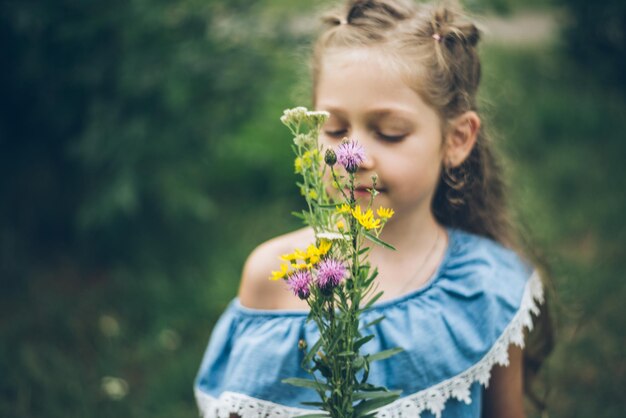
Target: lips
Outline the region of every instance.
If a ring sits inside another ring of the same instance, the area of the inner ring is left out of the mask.
[[[355,192],[360,193],[365,193],[369,194],[372,187],[370,186],[357,186],[359,187],[355,187]],[[375,190],[379,193],[383,192],[386,190],[378,187]]]

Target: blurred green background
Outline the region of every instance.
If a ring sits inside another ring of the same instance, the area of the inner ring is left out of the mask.
[[[26,0],[0,3],[0,339],[0,417],[196,417],[191,385],[215,320],[236,292],[242,264],[249,252],[262,241],[300,226],[290,212],[303,204],[295,188],[288,131],[277,121],[284,108],[309,104],[307,54],[319,9],[330,3],[281,0],[144,0],[95,2]],[[598,2],[558,0],[467,0],[465,4],[495,27],[482,46],[484,73],[482,96],[487,119],[507,160],[513,207],[519,221],[529,228],[534,245],[550,264],[556,293],[557,344],[542,373],[549,387],[549,417],[626,417],[625,311],[626,179],[626,3],[620,0]]]

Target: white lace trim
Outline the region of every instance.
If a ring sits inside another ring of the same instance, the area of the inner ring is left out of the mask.
[[[473,383],[478,382],[487,388],[491,375],[491,369],[496,364],[509,366],[508,350],[510,343],[524,348],[524,329],[533,330],[532,314],[539,315],[539,306],[544,300],[542,282],[536,270],[527,282],[521,302],[520,308],[502,334],[483,358],[470,368],[459,374],[428,388],[398,400],[377,410],[376,418],[419,418],[423,411],[430,410],[436,418],[440,418],[447,399],[454,398],[467,404],[471,404],[470,388]],[[195,394],[202,418],[230,418],[230,414],[236,414],[244,418],[290,418],[316,412],[316,410],[289,407],[232,392],[223,392],[219,398],[215,398],[196,388]]]

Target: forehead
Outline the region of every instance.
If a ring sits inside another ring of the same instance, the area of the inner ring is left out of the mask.
[[[340,110],[344,113],[372,113],[387,111],[394,113],[401,113],[409,117],[418,115],[426,111],[431,110],[416,91],[408,84],[402,68],[398,65],[398,61],[388,54],[378,49],[370,48],[360,49],[340,49],[328,51],[322,58],[315,92],[315,102],[316,108],[326,110]]]

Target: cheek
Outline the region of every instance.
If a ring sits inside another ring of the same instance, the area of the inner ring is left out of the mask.
[[[417,152],[408,152],[397,156],[394,160],[394,164],[390,166],[387,175],[388,179],[394,182],[396,187],[407,191],[418,188],[421,189],[427,188],[432,184],[437,182],[440,174],[440,167],[441,161],[439,155],[435,153]]]

